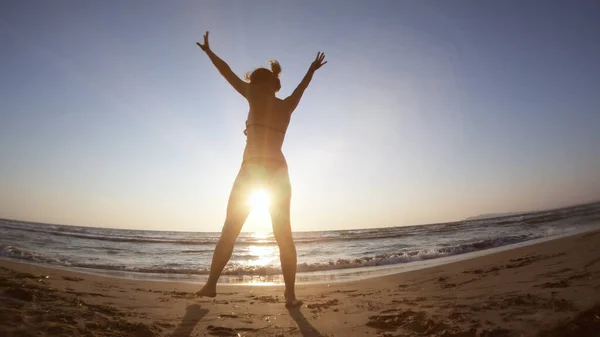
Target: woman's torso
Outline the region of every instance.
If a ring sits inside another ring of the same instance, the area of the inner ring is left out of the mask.
[[[264,160],[285,162],[285,158],[282,151],[282,147],[290,120],[291,115],[285,105],[284,101],[279,99],[273,95],[264,94],[259,92],[250,92],[248,99],[250,108],[246,125],[246,130],[247,142],[243,157],[244,161],[256,161]]]

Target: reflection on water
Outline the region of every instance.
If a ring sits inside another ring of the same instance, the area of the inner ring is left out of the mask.
[[[266,240],[272,237],[272,233],[266,232],[254,232],[249,235],[254,239],[256,239],[256,242],[266,242],[269,240]]]
[[[248,249],[249,253],[255,258],[253,260],[249,260],[244,262],[245,264],[259,267],[263,267],[273,263],[279,259],[278,255],[278,248],[274,246],[249,246]]]

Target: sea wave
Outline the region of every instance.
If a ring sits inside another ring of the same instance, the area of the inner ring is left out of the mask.
[[[22,249],[15,246],[9,245],[0,245],[0,257],[5,257],[23,260],[37,262],[59,265],[68,265],[68,263],[62,260],[45,256],[39,253]]]
[[[452,234],[458,231],[469,228],[485,228],[492,225],[496,229],[502,227],[510,228],[516,226],[529,227],[533,230],[537,227],[547,225],[551,223],[555,224],[566,219],[577,219],[588,220],[592,218],[598,219],[599,205],[594,205],[564,210],[547,211],[529,214],[511,215],[497,218],[462,221],[450,223],[434,224],[415,226],[394,227],[314,232],[302,232],[294,233],[294,241],[299,245],[323,242],[355,242],[385,239],[393,239]],[[45,224],[13,220],[0,219],[0,230],[7,230],[16,239],[28,233],[37,234],[42,240],[60,240],[60,237],[73,238],[105,242],[151,244],[184,245],[200,246],[205,245],[215,245],[218,240],[218,233],[193,233],[154,231],[125,230]],[[237,241],[237,245],[276,245],[276,241],[272,234],[265,237],[240,236]]]
[[[374,266],[398,264],[433,259],[488,249],[517,243],[539,238],[543,235],[531,235],[508,236],[458,244],[453,246],[416,250],[409,250],[392,253],[382,254],[357,258],[344,258],[316,263],[300,263],[297,268],[298,272],[309,272],[356,268]],[[209,268],[190,268],[181,264],[173,263],[165,264],[160,266],[142,267],[108,264],[82,263],[74,263],[64,260],[49,258],[34,252],[27,251],[14,246],[5,245],[0,247],[0,256],[53,264],[64,266],[116,271],[161,274],[189,274],[204,275],[209,273]],[[280,274],[282,269],[276,266],[229,265],[223,272],[224,275],[252,275],[263,276]],[[188,251],[182,252],[191,253],[207,252],[205,250]]]

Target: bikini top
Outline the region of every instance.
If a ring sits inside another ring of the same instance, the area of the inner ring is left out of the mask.
[[[247,135],[247,131],[248,127],[263,127],[276,132],[279,132],[285,135],[285,131],[275,128],[267,124],[261,123],[255,123],[249,124],[247,120],[246,123],[246,128],[244,131],[244,135],[248,136]]]

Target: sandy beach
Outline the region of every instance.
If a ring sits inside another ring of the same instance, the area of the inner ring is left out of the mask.
[[[185,283],[130,280],[93,275],[0,260],[0,336],[312,336],[518,336],[600,336],[600,230],[541,243],[427,269],[347,283],[311,285],[299,285],[297,294],[306,302],[301,308],[288,310],[284,307],[281,286],[222,286],[216,299],[196,298],[194,294],[200,285]]]

